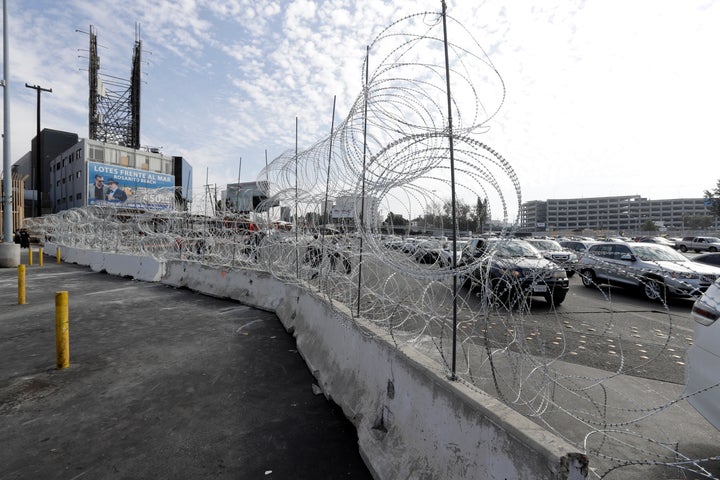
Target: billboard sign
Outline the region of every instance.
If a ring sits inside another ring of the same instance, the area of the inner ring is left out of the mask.
[[[150,171],[100,163],[88,162],[88,192],[87,197],[89,205],[116,205],[131,208],[156,209],[172,209],[174,205],[174,176]]]

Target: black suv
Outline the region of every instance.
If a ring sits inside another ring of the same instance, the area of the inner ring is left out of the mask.
[[[545,259],[539,251],[524,240],[509,238],[472,238],[466,245],[462,252],[460,265],[470,267],[470,272],[465,280],[470,289],[480,287],[479,295],[490,294],[491,303],[499,303],[507,307],[514,307],[523,304],[532,296],[541,296],[554,306],[560,305],[564,300],[569,289],[569,282],[564,268],[549,260]]]

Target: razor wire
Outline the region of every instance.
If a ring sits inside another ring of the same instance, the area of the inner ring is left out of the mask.
[[[429,356],[450,372],[452,345],[451,308],[457,303],[457,373],[460,382],[492,395],[588,454],[595,478],[619,478],[639,468],[649,476],[671,473],[716,479],[707,468],[717,457],[692,458],[682,453],[673,432],[647,426],[636,432],[638,424],[679,405],[686,395],[627,408],[627,395],[614,380],[656,362],[666,361],[673,350],[674,320],[665,304],[665,324],[655,332],[660,343],[640,345],[638,331],[613,304],[611,294],[591,283],[605,297],[607,314],[601,323],[586,324],[551,303],[536,300],[511,275],[505,276],[506,295],[482,273],[489,256],[454,266],[447,239],[428,239],[420,251],[410,232],[424,229],[422,219],[441,220],[440,227],[450,235],[459,234],[459,220],[448,222],[435,211],[450,197],[449,137],[441,24],[439,13],[426,12],[406,17],[388,26],[371,43],[362,76],[363,89],[344,118],[329,136],[298,152],[287,150],[266,165],[257,178],[265,199],[250,211],[222,210],[211,216],[165,209],[157,210],[108,205],[94,205],[25,221],[33,235],[45,241],[72,247],[149,256],[165,261],[197,262],[225,269],[241,268],[267,271],[281,281],[319,292],[330,304],[342,304],[362,318],[388,331],[397,346],[410,346]],[[480,139],[505,101],[506,89],[501,76],[471,33],[449,15],[454,150],[458,197],[469,203],[486,198],[487,216],[498,215],[506,225],[518,222],[509,213],[521,209],[520,181],[508,160]],[[590,348],[591,338],[610,349],[614,362],[603,369],[574,369],[574,358]],[[135,199],[150,205],[175,192],[157,190],[152,198]],[[648,350],[636,360],[626,350],[634,343]],[[337,217],[325,198],[347,206],[345,213]],[[291,223],[279,221],[277,210],[292,212]],[[529,273],[539,283],[546,281],[541,271]],[[453,291],[453,276],[463,287]],[[197,197],[195,206],[208,201],[207,197]],[[397,217],[407,222],[393,224]]]

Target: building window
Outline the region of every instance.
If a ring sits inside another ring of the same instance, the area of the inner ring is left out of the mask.
[[[92,146],[90,147],[89,148],[89,159],[101,162],[104,162],[104,148],[100,146]]]
[[[81,193],[77,193],[76,196],[76,200],[80,200],[82,199],[82,195]]]

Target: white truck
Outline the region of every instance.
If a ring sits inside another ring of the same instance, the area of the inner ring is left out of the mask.
[[[682,252],[686,252],[689,250],[693,250],[696,252],[706,251],[715,252],[720,251],[720,238],[714,237],[709,237],[699,236],[697,237],[685,237],[678,241],[676,247]]]

